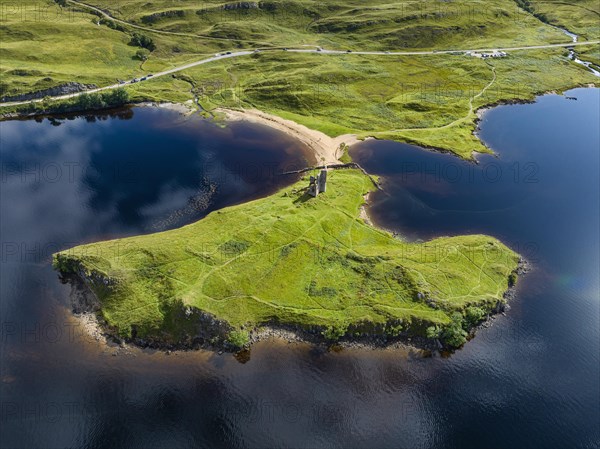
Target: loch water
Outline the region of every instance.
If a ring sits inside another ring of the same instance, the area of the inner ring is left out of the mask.
[[[253,346],[248,360],[206,351],[171,353],[103,346],[85,333],[69,310],[69,286],[61,284],[49,263],[52,252],[77,244],[174,228],[201,218],[209,211],[269,194],[294,180],[277,173],[304,166],[311,157],[304,146],[266,127],[236,123],[224,128],[196,117],[184,118],[172,111],[137,108],[102,117],[72,117],[66,120],[0,122],[0,228],[2,247],[0,270],[0,447],[140,447],[279,447],[502,448],[599,447],[600,343],[599,255],[600,89],[579,89],[568,92],[577,102],[555,95],[540,97],[535,104],[500,106],[485,114],[479,135],[497,154],[478,157],[478,165],[404,144],[370,140],[356,146],[351,154],[367,171],[382,176],[384,191],[371,196],[370,214],[375,223],[411,240],[480,232],[498,237],[530,260],[533,270],[520,281],[511,309],[450,357],[424,357],[412,351],[358,349],[327,352],[309,345],[267,341]]]

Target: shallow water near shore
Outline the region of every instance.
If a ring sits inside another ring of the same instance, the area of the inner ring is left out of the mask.
[[[370,172],[383,177],[385,191],[371,196],[371,216],[376,223],[411,239],[475,232],[495,235],[530,259],[535,269],[521,281],[512,309],[449,358],[424,358],[407,351],[356,349],[330,353],[306,344],[264,341],[253,346],[248,358],[202,351],[172,353],[105,346],[88,336],[69,312],[69,286],[60,284],[49,264],[50,253],[75,244],[173,228],[198,219],[211,210],[270,193],[294,179],[277,177],[277,171],[302,166],[311,155],[294,141],[267,128],[238,124],[223,130],[198,119],[184,119],[171,111],[136,108],[128,119],[69,120],[59,126],[31,121],[0,123],[2,167],[0,221],[2,235],[0,372],[2,447],[410,447],[594,447],[598,440],[599,350],[599,132],[599,89],[579,89],[569,92],[578,102],[552,95],[539,98],[536,104],[497,107],[485,114],[480,135],[500,156],[480,158],[479,166],[398,143],[369,141],[354,148],[353,157]]]

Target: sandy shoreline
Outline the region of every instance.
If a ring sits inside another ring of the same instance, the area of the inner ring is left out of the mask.
[[[305,126],[283,118],[254,109],[235,110],[220,108],[216,111],[223,113],[228,121],[245,121],[265,125],[280,131],[299,140],[313,150],[318,163],[331,164],[340,163],[339,159],[343,154],[340,148],[341,143],[350,146],[360,141],[356,135],[350,134],[342,135],[335,138],[330,137],[319,131],[313,130]]]
[[[313,151],[317,164],[338,164],[343,153],[339,146],[343,144],[350,146],[360,141],[355,134],[347,134],[333,138],[321,132],[284,118],[255,109],[235,109],[219,108],[214,111],[223,114],[228,122],[244,121],[268,126],[296,139],[305,144]],[[185,116],[191,115],[196,111],[192,104],[149,102],[145,102],[137,105],[143,107],[156,107],[175,111]]]

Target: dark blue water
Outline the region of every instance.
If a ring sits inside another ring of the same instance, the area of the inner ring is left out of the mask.
[[[385,177],[385,190],[372,196],[371,216],[378,225],[391,229],[412,240],[467,233],[482,233],[494,235],[523,255],[533,264],[533,272],[523,279],[518,298],[508,316],[494,331],[501,332],[501,341],[487,346],[485,357],[496,366],[481,366],[476,373],[461,368],[463,388],[472,389],[472,410],[459,412],[471,423],[455,442],[475,446],[477,434],[488,446],[537,447],[596,447],[600,446],[599,415],[600,394],[599,343],[600,301],[599,275],[600,243],[600,89],[577,89],[565,94],[577,97],[579,101],[570,101],[561,96],[551,95],[538,98],[536,104],[497,107],[485,115],[480,136],[498,155],[478,157],[478,165],[459,161],[453,156],[425,152],[413,146],[384,141],[363,143],[354,149],[353,156],[368,171]],[[490,370],[500,372],[502,380],[489,377]],[[466,349],[477,351],[477,339]],[[472,376],[480,379],[471,388]],[[482,405],[477,398],[481,395],[485,398]],[[487,392],[477,391],[486,384]],[[464,357],[464,350],[453,359]]]
[[[254,346],[246,364],[231,356],[199,351],[170,354],[107,347],[88,336],[69,311],[69,287],[60,284],[48,263],[49,253],[72,244],[175,227],[196,219],[217,207],[267,194],[285,181],[272,173],[304,161],[298,145],[267,129],[239,125],[223,130],[198,120],[186,121],[168,112],[138,110],[127,120],[112,118],[93,122],[77,119],[55,126],[48,122],[6,122],[0,124],[0,155],[3,168],[0,197],[1,264],[0,443],[2,447],[461,447],[598,447],[599,349],[599,139],[600,101],[598,90],[576,90],[577,103],[555,96],[541,97],[536,104],[497,108],[486,115],[481,136],[499,153],[499,158],[483,158],[475,167],[451,157],[389,142],[366,142],[352,153],[370,171],[384,175],[386,192],[374,196],[371,210],[376,222],[413,239],[467,232],[492,233],[528,256],[535,268],[522,282],[511,310],[450,358],[423,358],[401,351],[348,350],[327,354],[307,346],[268,342]],[[73,176],[52,174],[66,163],[73,167]]]

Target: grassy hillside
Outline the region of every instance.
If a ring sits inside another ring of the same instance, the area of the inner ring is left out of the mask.
[[[577,1],[572,7],[560,3],[551,9],[545,2],[519,0],[502,0],[458,2],[368,2],[334,0],[325,2],[311,0],[242,2],[171,0],[89,1],[123,23],[106,19],[90,9],[65,0],[66,8],[51,0],[24,0],[17,6],[6,0],[0,0],[0,96],[36,91],[71,81],[106,85],[206,58],[217,52],[239,48],[321,46],[332,49],[374,50],[447,49],[533,45],[570,41],[568,37],[543,21],[562,25],[583,35],[581,39],[594,38],[598,4],[590,0]],[[476,108],[504,100],[531,99],[538,93],[600,82],[586,69],[569,61],[564,48],[541,51],[512,51],[509,58],[487,62],[463,55],[385,56],[294,54],[278,50],[201,66],[128,88],[133,99],[182,102],[198,98],[203,108],[228,107],[252,107],[289,118],[332,135],[352,133],[406,141],[450,151],[469,159],[473,151],[488,152],[474,135]],[[135,33],[151,40],[151,50],[138,47],[132,39]],[[580,49],[580,56],[598,60],[598,46]]]
[[[458,55],[433,55],[426,57],[402,57],[343,55],[332,57],[322,55],[285,53],[281,54],[260,53],[246,58],[220,62],[188,70],[176,79],[160,79],[134,87],[131,91],[134,98],[171,98],[174,102],[196,97],[204,108],[209,110],[218,106],[234,108],[250,107],[268,111],[333,136],[348,133],[406,141],[449,150],[464,158],[470,158],[473,151],[489,152],[473,134],[475,127],[476,109],[488,104],[514,99],[533,99],[536,94],[551,90],[561,91],[572,86],[595,82],[596,78],[568,60],[566,51],[542,50],[489,61]]]
[[[2,0],[0,4],[0,96],[18,94],[45,89],[69,81],[102,85],[113,83],[117,77],[132,75],[138,70],[139,62],[132,58],[135,52],[134,48],[127,45],[130,39],[127,34],[116,32],[106,27],[94,25],[90,15],[71,12],[63,12],[55,3],[33,0],[25,0],[19,3]]]
[[[445,47],[460,48],[467,40],[475,45],[499,45],[526,44],[549,40],[560,41],[561,36],[521,9],[511,0],[478,0],[452,3],[436,2],[375,0],[366,4],[362,1],[332,0],[325,2],[311,0],[243,2],[209,1],[200,3],[190,0],[160,0],[149,3],[144,0],[135,0],[116,3],[110,0],[97,0],[92,3],[117,18],[136,25],[159,31],[190,33],[214,39],[232,39],[242,43],[268,43],[274,45],[291,45],[308,44],[350,49],[359,44],[361,49],[440,48]]]
[[[454,327],[457,320],[467,328],[490,312],[502,299],[512,273],[516,269],[519,256],[493,238],[480,235],[438,239],[422,244],[406,243],[368,225],[358,216],[364,195],[375,188],[369,178],[356,169],[330,172],[327,192],[314,199],[306,194],[306,179],[269,197],[215,212],[197,223],[173,231],[75,247],[55,255],[55,265],[64,272],[77,272],[84,276],[101,301],[103,318],[122,335],[156,336],[168,341],[182,339],[182,332],[194,333],[185,313],[176,313],[189,307],[207,312],[229,324],[233,333],[269,323],[300,326],[304,329],[318,329],[331,339],[363,332],[424,334],[427,328],[436,335]]]
[[[555,25],[559,26],[579,35],[581,40],[592,40],[600,38],[600,6],[597,0],[571,0],[567,1],[555,0],[515,0],[526,9],[542,20]]]

